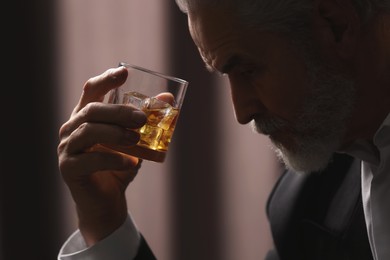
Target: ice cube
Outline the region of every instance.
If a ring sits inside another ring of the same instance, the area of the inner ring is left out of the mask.
[[[145,101],[145,105],[147,109],[158,109],[169,108],[170,106],[169,104],[163,101],[153,97],[146,100]]]
[[[141,145],[145,145],[151,148],[152,149],[156,150],[158,147],[163,130],[157,127],[149,125],[144,125],[140,130],[141,138],[140,143]]]
[[[134,106],[139,109],[145,108],[144,107],[147,102],[149,102],[149,97],[140,93],[136,92],[128,92],[123,94],[123,104],[133,105]]]
[[[174,107],[169,106],[164,112],[164,116],[158,124],[158,127],[163,128],[161,129],[167,130],[169,129],[172,123],[175,119],[178,113],[178,110],[173,108]]]

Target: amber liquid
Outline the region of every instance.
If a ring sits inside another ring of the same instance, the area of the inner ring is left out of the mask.
[[[132,92],[128,94],[132,98],[137,98],[137,102],[139,102],[147,99],[148,101],[138,107],[144,111],[147,117],[147,122],[141,129],[136,130],[140,135],[140,141],[134,146],[104,145],[109,149],[147,160],[159,162],[163,162],[165,158],[176,124],[179,113],[179,109],[173,107],[165,102],[159,101],[155,102],[153,98],[149,98],[142,95],[142,94]]]

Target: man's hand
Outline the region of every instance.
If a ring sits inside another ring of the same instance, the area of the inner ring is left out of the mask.
[[[108,91],[125,83],[128,73],[125,67],[110,69],[98,76],[91,78],[85,83],[81,97],[70,118],[60,129],[59,134],[60,141],[58,149],[59,168],[76,204],[79,221],[79,228],[88,245],[92,245],[110,234],[124,222],[127,215],[127,207],[125,195],[125,191],[129,183],[133,180],[137,173],[141,162],[138,158],[124,155],[119,153],[107,152],[97,148],[100,144],[125,145],[135,145],[139,139],[139,134],[131,130],[141,128],[146,122],[145,113],[130,106],[107,104],[101,102]]]

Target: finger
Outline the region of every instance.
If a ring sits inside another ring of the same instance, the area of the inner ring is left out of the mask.
[[[89,103],[99,101],[99,102],[103,101],[104,95],[108,93],[110,90],[120,86],[125,82],[128,75],[128,72],[126,68],[121,66],[117,68],[112,68],[107,70],[103,73],[90,79],[84,84],[83,91],[78,104],[76,107],[75,112],[77,112]]]
[[[127,146],[131,146],[135,145],[139,141],[140,137],[139,133],[125,128],[114,125],[107,124],[89,123],[82,124],[66,138],[62,140],[63,144],[63,150],[66,150],[66,153],[70,154],[74,154],[81,153],[89,149],[93,146],[97,144],[122,145]]]
[[[175,102],[173,94],[168,92],[164,92],[159,94],[156,96],[156,98],[169,104],[173,106],[174,104],[174,100]]]
[[[125,105],[109,104],[105,104],[97,102],[93,102],[95,103],[90,103],[77,113],[72,116],[72,118],[61,127],[59,133],[61,139],[68,136],[83,124],[88,123],[98,123],[103,124],[116,125],[125,128],[133,129],[137,129],[143,126],[146,122],[146,117],[145,113],[131,106]]]
[[[138,158],[128,156],[128,157],[113,153],[106,153],[94,152],[92,153],[86,153],[80,154],[73,156],[69,156],[62,154],[59,158],[59,167],[60,171],[63,176],[64,180],[68,183],[79,179],[83,179],[87,176],[99,172],[106,172],[104,171],[119,172],[130,174],[129,179],[133,178],[137,173],[140,167]]]

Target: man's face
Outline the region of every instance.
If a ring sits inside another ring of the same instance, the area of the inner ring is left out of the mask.
[[[237,121],[242,124],[251,123],[254,129],[258,132],[269,136],[275,147],[276,152],[289,168],[299,171],[309,172],[319,170],[325,167],[332,155],[340,146],[345,129],[345,123],[352,105],[353,88],[352,83],[341,76],[329,71],[313,55],[303,55],[285,38],[279,34],[268,32],[260,32],[244,26],[240,26],[239,20],[228,10],[202,10],[195,14],[189,14],[189,26],[192,37],[203,59],[208,67],[228,76],[235,113]]]

